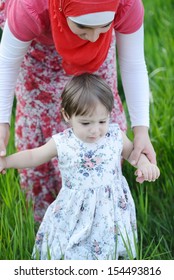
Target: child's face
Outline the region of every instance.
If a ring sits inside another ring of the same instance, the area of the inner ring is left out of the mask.
[[[81,140],[88,143],[94,143],[106,134],[108,130],[109,120],[109,115],[110,115],[105,106],[104,106],[99,102],[98,102],[94,110],[91,114],[86,115],[82,116],[77,116],[73,115],[70,119],[69,122],[71,125],[73,129],[75,135]]]

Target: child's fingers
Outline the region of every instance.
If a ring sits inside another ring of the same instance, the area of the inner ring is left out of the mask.
[[[160,171],[158,167],[154,165],[153,168],[153,176],[152,181],[154,181],[159,178],[160,174]]]
[[[159,177],[158,169],[159,170],[157,166],[156,165],[152,165],[149,167],[148,174],[148,181],[151,181],[149,182],[154,181]]]
[[[134,174],[136,175],[134,176],[141,177],[143,175],[142,171],[139,169],[137,169]]]
[[[143,176],[141,177],[136,177],[136,182],[140,183],[140,184],[144,182],[145,181]]]
[[[152,174],[151,175],[151,170],[148,170],[148,167],[144,166],[142,170],[141,168],[142,175],[145,181],[147,181],[151,180]]]
[[[152,164],[148,165],[145,165],[140,169],[136,171],[136,175],[139,177],[141,177],[141,175],[144,179],[144,181],[150,181],[148,182],[154,181],[159,177],[160,173],[159,169],[156,165]],[[140,181],[140,178],[137,180]],[[142,179],[141,180],[142,182]]]
[[[138,183],[143,183],[144,181],[144,177],[142,171],[139,169],[137,169],[134,174],[135,174],[136,177],[137,175],[136,180]]]
[[[154,165],[150,165],[152,166],[149,166],[146,170],[144,174],[145,174],[144,176],[145,180],[150,182],[154,181],[158,178],[157,174],[156,170],[157,172],[156,166]]]

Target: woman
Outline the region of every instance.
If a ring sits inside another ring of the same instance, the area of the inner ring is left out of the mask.
[[[112,114],[112,122],[117,122],[122,130],[126,131],[126,121],[121,102],[118,94],[116,72],[115,39],[118,52],[118,57],[122,80],[134,134],[134,150],[131,157],[132,164],[136,164],[141,152],[145,153],[152,163],[156,163],[155,154],[148,135],[149,119],[149,84],[144,56],[143,39],[143,6],[141,0],[95,0],[42,0],[38,1],[32,0],[6,0],[5,15],[6,20],[1,43],[0,56],[0,155],[4,156],[6,152],[5,146],[7,145],[9,136],[9,127],[14,90],[17,98],[16,121],[16,145],[18,150],[37,147],[44,143],[55,133],[62,131],[67,125],[61,121],[60,106],[60,95],[66,83],[72,75],[76,75],[84,72],[95,73],[104,78],[113,91],[115,102]],[[36,169],[23,170],[20,174],[21,185],[26,191],[28,197],[32,197],[35,207],[35,219],[40,220],[49,204],[54,198],[61,183],[56,159]]]

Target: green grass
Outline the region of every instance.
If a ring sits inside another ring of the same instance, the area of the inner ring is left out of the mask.
[[[150,81],[150,86],[152,94],[151,105],[150,109],[151,115],[151,122],[150,133],[153,144],[157,154],[158,163],[161,173],[160,178],[154,183],[144,183],[141,185],[135,182],[134,171],[133,167],[125,163],[124,168],[124,173],[129,183],[136,204],[139,242],[137,246],[137,254],[139,259],[155,260],[174,259],[174,174],[173,170],[174,158],[174,116],[173,112],[174,104],[173,92],[174,78],[174,37],[173,12],[174,4],[172,0],[168,0],[164,1],[160,0],[146,0],[144,3],[146,9],[145,16],[145,51]],[[32,213],[32,206],[26,206],[25,196],[20,189],[17,171],[12,170],[8,170],[6,176],[0,175],[0,259],[30,259],[35,236],[35,226]],[[8,149],[9,153],[15,151],[13,138],[14,132],[12,122],[11,131],[11,137]],[[127,134],[132,137],[130,128]],[[14,112],[13,114],[13,123],[14,121]]]
[[[150,1],[145,0],[144,3],[146,8],[145,17],[145,50],[150,82],[150,86],[152,95],[150,111],[151,113],[151,126],[150,130],[151,138],[157,154],[158,163],[161,173],[160,179],[153,183],[145,183],[140,186],[134,183],[131,189],[135,200],[137,212],[139,235],[141,247],[141,254],[140,258],[147,259],[174,259],[174,202],[174,174],[173,170],[174,156],[174,100],[173,96],[174,74],[174,50],[172,47],[174,44],[174,38],[173,12],[174,4],[172,0],[168,0],[164,2],[160,0]],[[134,181],[133,175],[130,175],[130,166],[125,166],[125,174],[129,182]]]

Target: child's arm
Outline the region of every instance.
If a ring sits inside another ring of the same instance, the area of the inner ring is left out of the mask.
[[[0,157],[0,172],[2,172],[3,174],[4,169],[13,168],[21,169],[25,168],[29,168],[38,166],[44,163],[49,161],[49,160],[57,155],[56,145],[53,139],[50,139],[48,142],[40,147],[15,153],[6,157]]]
[[[141,154],[136,167],[137,167],[135,174],[137,176],[136,181],[140,183],[141,183],[144,181],[154,181],[159,177],[160,173],[159,168],[154,164],[152,164],[144,154]],[[129,159],[129,157],[133,149],[133,144],[123,132],[122,131],[123,143],[123,150],[122,155],[124,159],[126,159],[131,165],[131,161]]]

